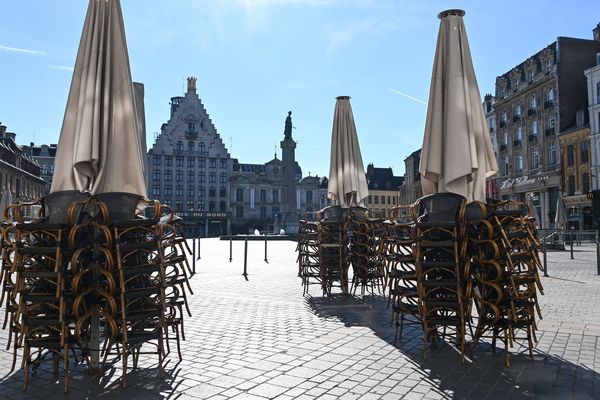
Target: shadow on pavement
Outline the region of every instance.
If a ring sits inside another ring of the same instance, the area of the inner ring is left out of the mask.
[[[507,369],[504,364],[504,351],[499,349],[493,354],[490,343],[481,342],[473,352],[471,343],[464,363],[460,362],[458,351],[451,343],[440,341],[431,345],[428,360],[423,359],[423,337],[420,325],[405,325],[403,336],[399,338],[395,348],[407,358],[412,367],[407,369],[412,371],[407,378],[418,381],[424,380],[434,387],[439,394],[448,398],[461,399],[494,399],[569,398],[596,399],[600,398],[600,374],[585,366],[574,364],[558,356],[537,350],[534,351],[534,362],[531,361],[525,348],[519,349],[518,344],[513,348],[510,355],[511,367]],[[307,297],[305,301],[317,316],[327,319],[335,318],[347,326],[360,326],[370,328],[376,336],[393,346],[395,329],[390,323],[391,311],[386,308],[387,299],[381,296],[367,296],[362,298],[340,295],[328,297]]]
[[[169,362],[165,363],[165,377],[160,377],[157,366],[149,368],[128,369],[127,388],[121,388],[121,370],[109,365],[102,377],[93,377],[88,374],[82,364],[72,365],[70,369],[69,384],[69,393],[63,393],[63,371],[61,367],[57,377],[52,372],[51,362],[46,362],[41,365],[30,378],[28,387],[26,391],[21,391],[25,373],[21,370],[17,370],[9,375],[0,378],[0,398],[15,399],[29,399],[36,398],[52,399],[56,398],[67,399],[109,399],[113,400],[156,399],[177,399],[180,395],[175,392],[183,379],[178,377],[180,370],[179,363],[173,365]]]

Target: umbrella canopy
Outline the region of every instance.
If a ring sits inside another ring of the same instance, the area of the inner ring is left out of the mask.
[[[558,229],[562,230],[566,229],[567,221],[566,211],[565,208],[564,201],[561,196],[557,200],[556,210],[555,217],[555,225],[556,229]]]
[[[56,163],[51,192],[77,190],[93,194],[113,192],[123,192],[146,196],[146,188],[143,170],[145,154],[143,154],[136,111],[134,90],[131,77],[121,9],[119,0],[90,0],[76,61],[56,156]]]
[[[5,188],[2,193],[1,197],[0,198],[0,221],[3,222],[7,220],[5,217],[5,210],[12,202],[12,195],[11,191],[7,188]]]
[[[337,97],[334,115],[331,146],[330,169],[328,187],[328,196],[334,203],[346,208],[356,205],[360,205],[368,195],[368,188],[353,115],[348,95]]]
[[[535,222],[534,223],[535,228],[539,228],[540,222],[540,221],[537,209],[534,204],[534,200],[533,196],[529,195],[530,196],[527,196],[526,202],[528,209],[528,217],[532,218]]]
[[[469,201],[477,200],[485,202],[485,184],[486,178],[496,173],[498,169],[490,138],[473,67],[463,19],[464,10],[448,10],[437,15],[441,20],[433,68],[425,130],[420,164],[421,182],[424,195],[445,192],[450,192],[462,195]]]

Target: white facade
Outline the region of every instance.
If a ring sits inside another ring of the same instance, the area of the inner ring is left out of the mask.
[[[600,189],[600,64],[584,71],[587,79],[589,111],[590,131],[591,161],[592,185],[592,189]]]

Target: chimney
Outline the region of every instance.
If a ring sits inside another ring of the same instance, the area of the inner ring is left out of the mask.
[[[3,126],[0,122],[0,137],[4,137],[6,132],[7,127],[4,124]]]
[[[187,92],[190,93],[196,94],[196,84],[197,78],[191,76],[187,78],[187,85],[188,83]]]
[[[593,39],[597,41],[600,41],[600,23],[598,23],[596,27],[593,30]]]

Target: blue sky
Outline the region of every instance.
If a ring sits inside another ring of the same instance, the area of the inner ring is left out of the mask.
[[[196,75],[199,95],[232,155],[243,162],[260,163],[270,160],[283,136],[284,121],[288,110],[293,110],[294,137],[298,142],[296,157],[306,174],[328,175],[329,169],[329,151],[335,96],[350,95],[364,162],[383,167],[393,166],[395,174],[403,174],[405,157],[421,146],[434,50],[439,25],[438,12],[450,8],[462,8],[481,94],[494,91],[495,78],[563,35],[591,39],[591,30],[600,20],[598,0],[544,1],[512,1],[284,0],[121,0],[133,79],[145,83],[148,144],[152,143],[154,135],[169,118],[169,98],[183,94],[186,76]],[[17,134],[18,143],[57,143],[87,5],[87,0],[0,0],[2,27],[0,31],[0,121]]]

